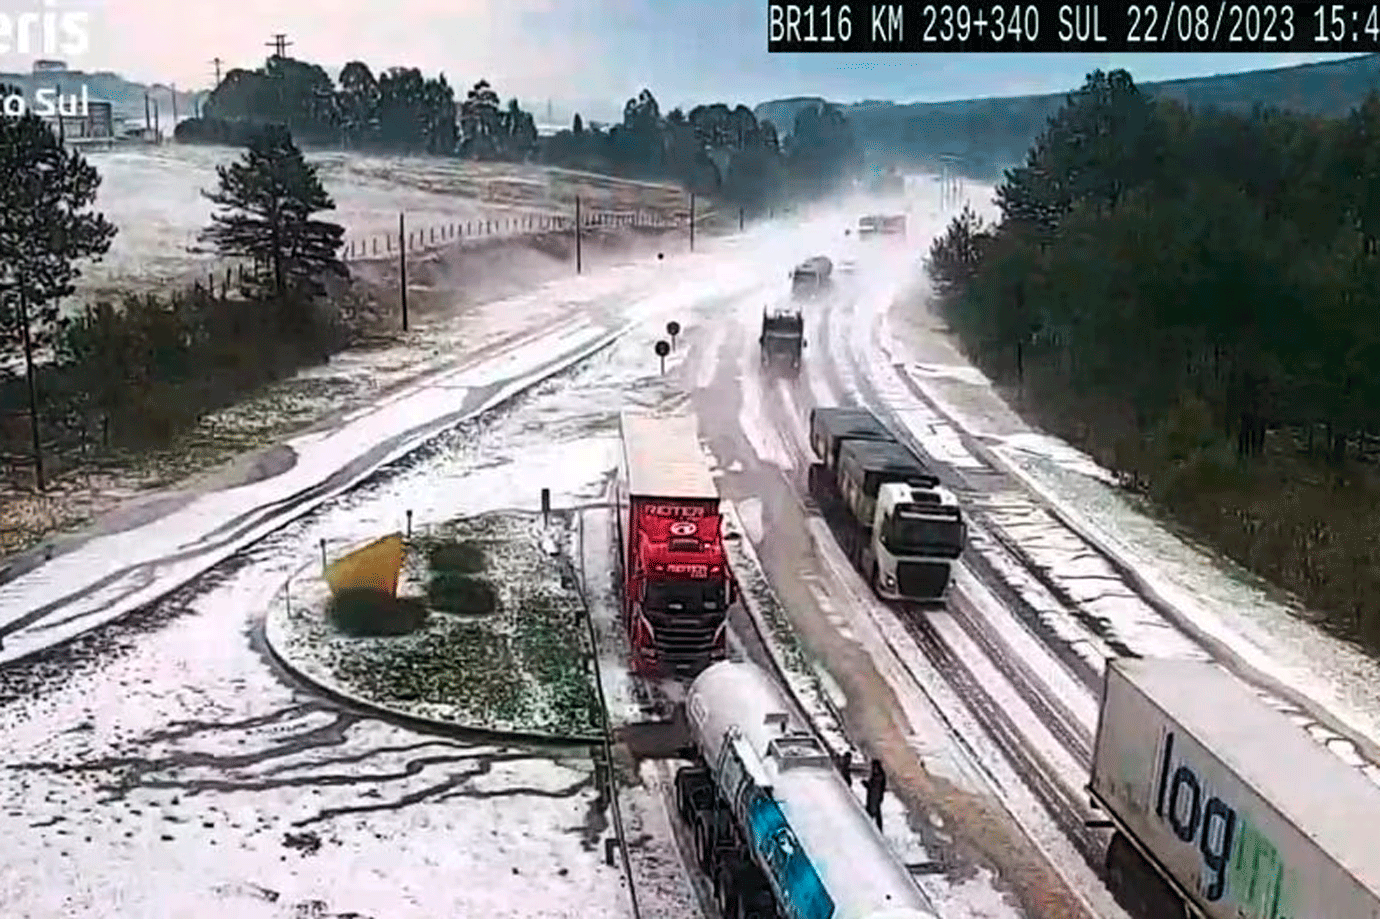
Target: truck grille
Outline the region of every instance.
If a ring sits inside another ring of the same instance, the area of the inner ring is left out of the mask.
[[[714,644],[715,636],[726,617],[726,613],[720,612],[699,616],[676,612],[644,610],[644,615],[653,630],[654,646],[663,668],[680,675],[696,675],[719,657]]]
[[[897,581],[899,592],[907,598],[936,599],[942,597],[950,579],[950,568],[948,564],[928,562],[902,562],[897,565]]]

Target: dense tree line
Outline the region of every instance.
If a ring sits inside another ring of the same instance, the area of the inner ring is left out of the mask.
[[[573,166],[625,176],[649,178],[673,178],[700,195],[716,195],[756,213],[783,202],[829,193],[857,173],[862,165],[862,152],[850,126],[837,107],[822,103],[801,109],[796,115],[790,136],[783,142],[771,121],[759,121],[748,106],[718,103],[662,113],[653,93],[645,89],[627,101],[622,122],[606,129],[584,125],[577,114],[571,128],[548,139],[543,151],[545,161],[554,165]]]
[[[425,77],[416,68],[391,68],[376,75],[361,61],[346,63],[335,81],[318,65],[275,55],[257,70],[231,70],[206,100],[203,118],[184,122],[177,127],[178,140],[241,144],[264,124],[283,124],[301,143],[369,150],[454,155],[488,160],[533,161],[630,177],[673,180],[702,195],[716,195],[755,211],[792,199],[824,193],[860,168],[863,158],[851,127],[838,108],[822,102],[802,107],[795,115],[788,141],[783,144],[775,124],[759,120],[746,105],[711,104],[664,113],[648,89],[627,101],[622,121],[608,128],[585,124],[577,114],[570,129],[541,139],[533,117],[513,98],[505,105],[488,80],[478,80],[459,101],[445,76]]]
[[[1380,101],[1374,94],[1343,120],[1258,109],[1246,117],[1145,98],[1126,72],[1094,73],[1050,120],[1020,167],[1008,170],[996,194],[1001,219],[993,226],[966,210],[929,251],[929,269],[939,305],[972,354],[996,376],[1021,386],[1042,419],[1090,447],[1175,514],[1244,563],[1330,612],[1351,632],[1380,644],[1380,550],[1370,535],[1380,499],[1369,457],[1380,420]]]

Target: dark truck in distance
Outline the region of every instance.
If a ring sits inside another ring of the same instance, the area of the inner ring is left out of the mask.
[[[790,274],[792,298],[800,300],[813,299],[826,293],[832,288],[833,262],[825,256],[814,256],[804,261],[791,270]]]
[[[887,600],[940,601],[947,593],[953,561],[960,556],[966,543],[966,525],[954,494],[941,486],[922,461],[902,443],[872,413],[861,408],[812,408],[809,425],[810,445],[821,461],[809,466],[808,489],[822,507],[843,520],[842,547],[879,596]]]
[[[769,367],[779,360],[793,369],[798,369],[801,363],[802,351],[805,345],[803,314],[798,310],[785,309],[768,312],[764,311],[759,341],[762,365]]]

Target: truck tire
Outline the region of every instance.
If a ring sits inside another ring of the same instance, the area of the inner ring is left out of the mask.
[[[739,866],[734,859],[724,859],[713,876],[713,884],[716,902],[721,917],[731,917],[740,914],[742,902],[737,889],[738,885]]]
[[[869,584],[875,596],[882,600],[879,578],[879,569],[878,564],[874,561],[870,567]]]
[[[1189,913],[1183,901],[1170,885],[1147,861],[1120,831],[1114,834],[1108,849],[1106,863],[1108,887],[1118,902],[1136,919],[1187,919]]]
[[[698,804],[699,791],[705,786],[706,773],[702,768],[687,766],[677,770],[674,781],[675,801],[678,813],[686,824],[692,824]]]
[[[718,808],[703,812],[696,838],[696,848],[701,868],[708,877],[713,878],[717,867],[716,851],[727,839],[727,816]]]
[[[701,870],[707,873],[710,866],[713,848],[712,831],[712,815],[708,812],[701,812],[693,828],[694,852],[697,863]]]
[[[774,896],[768,883],[760,869],[754,863],[746,862],[738,877],[738,912],[730,919],[777,919]]]

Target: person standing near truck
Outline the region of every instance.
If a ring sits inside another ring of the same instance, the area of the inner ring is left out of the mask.
[[[865,809],[868,815],[872,817],[879,831],[883,830],[883,821],[881,807],[886,788],[886,778],[880,759],[872,758],[870,774],[863,784],[866,792]]]
[[[839,756],[838,763],[838,768],[845,782],[851,787],[852,767],[852,750],[846,750]]]

